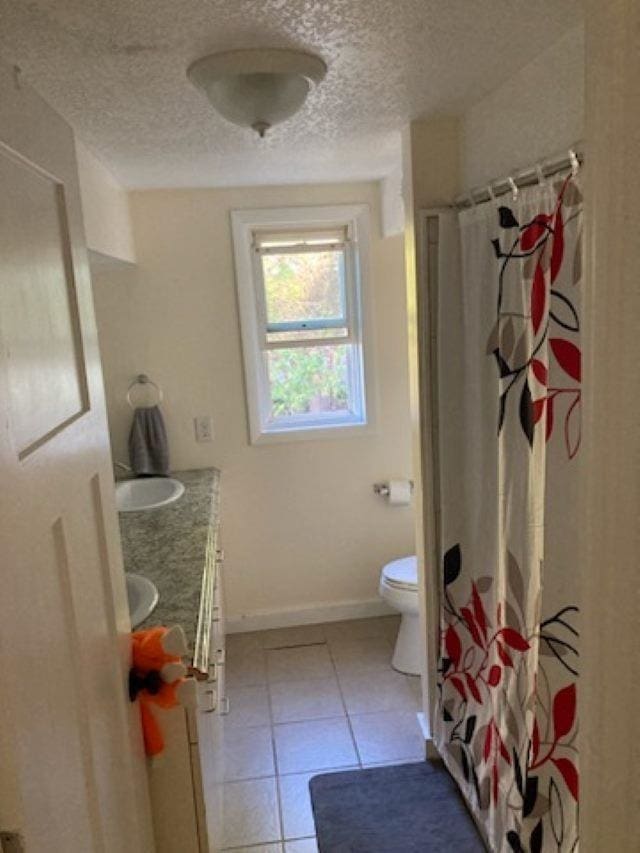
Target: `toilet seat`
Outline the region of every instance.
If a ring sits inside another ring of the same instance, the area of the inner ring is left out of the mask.
[[[395,589],[416,592],[418,587],[417,566],[417,556],[410,556],[395,560],[385,565],[382,571],[382,580],[387,586]]]

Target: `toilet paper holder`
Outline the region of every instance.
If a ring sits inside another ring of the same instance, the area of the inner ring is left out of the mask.
[[[389,496],[390,488],[388,482],[379,482],[373,484],[373,490],[375,494],[385,497]],[[414,484],[413,480],[409,480],[411,492],[413,492],[414,488]]]

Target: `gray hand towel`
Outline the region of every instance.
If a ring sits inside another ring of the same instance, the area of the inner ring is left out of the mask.
[[[129,455],[131,468],[136,476],[169,476],[169,454],[167,436],[164,420],[161,412],[158,406],[135,409],[129,439]]]

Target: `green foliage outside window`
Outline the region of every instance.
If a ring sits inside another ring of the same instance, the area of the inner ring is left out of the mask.
[[[317,345],[272,349],[267,352],[273,417],[283,417],[299,414],[344,411],[348,408],[348,345],[322,345],[322,337],[337,335],[335,330],[325,330],[315,333],[293,333],[306,339],[317,339]],[[274,254],[262,256],[268,321],[273,322],[340,317],[342,312],[343,255],[341,251]],[[271,340],[293,340],[289,332],[271,336]]]

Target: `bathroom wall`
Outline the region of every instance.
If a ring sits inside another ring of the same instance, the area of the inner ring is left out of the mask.
[[[80,140],[76,137],[76,151],[86,240],[92,261],[99,260],[101,256],[127,262],[135,262],[135,254],[131,224],[128,194],[119,184],[110,172]]]
[[[478,102],[464,114],[462,121],[462,188],[467,189],[508,173],[513,169],[527,166],[567,148],[584,137],[584,28],[577,25],[524,68],[511,76],[505,68],[505,83]]]
[[[294,610],[294,622],[303,617],[298,611],[334,603],[356,602],[364,616],[369,603],[376,603],[380,567],[385,561],[414,551],[413,509],[389,506],[371,491],[375,480],[411,476],[411,442],[408,391],[403,236],[381,238],[379,185],[372,183],[274,188],[134,191],[130,197],[137,263],[134,269],[98,271],[93,279],[114,457],[126,460],[126,438],[132,414],[123,399],[132,376],[144,371],[163,386],[174,470],[215,465],[222,469],[222,538],[226,554],[228,610],[232,619],[242,614]],[[378,393],[378,425],[374,435],[249,446],[229,219],[229,211],[238,207],[354,203],[368,203],[372,214],[372,278],[366,298],[373,299]],[[195,443],[193,417],[211,413],[215,436],[210,444]]]

